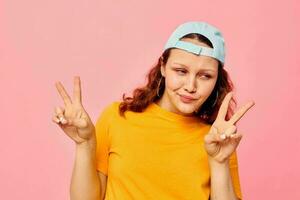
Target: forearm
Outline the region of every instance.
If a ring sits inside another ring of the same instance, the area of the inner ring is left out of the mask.
[[[96,162],[96,158],[95,147],[89,144],[81,144],[76,146],[76,156],[72,176],[70,188],[70,200],[100,200],[100,196],[101,190],[100,182],[97,174],[95,162]]]
[[[211,159],[209,159],[209,163],[211,174],[211,200],[237,200],[237,198],[235,194],[233,186],[229,167],[229,161],[225,161],[224,163],[220,163]]]

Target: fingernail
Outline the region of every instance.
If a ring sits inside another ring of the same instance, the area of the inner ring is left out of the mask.
[[[226,137],[226,135],[225,134],[221,134],[220,137],[223,141]]]
[[[61,117],[59,119],[61,123],[65,124],[67,122],[65,118]]]

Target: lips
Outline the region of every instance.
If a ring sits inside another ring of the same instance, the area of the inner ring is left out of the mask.
[[[194,98],[189,96],[183,95],[178,95],[180,96],[180,100],[185,103],[190,103],[194,101],[195,100],[197,99]]]
[[[178,95],[186,99],[191,100],[196,100],[196,99],[190,96],[182,95]]]

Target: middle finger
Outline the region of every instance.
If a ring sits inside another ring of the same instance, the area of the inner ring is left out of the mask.
[[[74,98],[74,102],[81,103],[81,83],[80,78],[81,77],[78,76],[74,77],[74,89],[73,94]]]

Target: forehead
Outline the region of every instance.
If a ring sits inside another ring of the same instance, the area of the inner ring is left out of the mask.
[[[182,65],[190,68],[197,69],[206,69],[214,71],[217,71],[218,67],[218,61],[214,58],[208,56],[200,55],[196,55],[194,54],[181,49],[180,49],[175,48],[170,51],[170,55],[167,63],[170,65]]]

